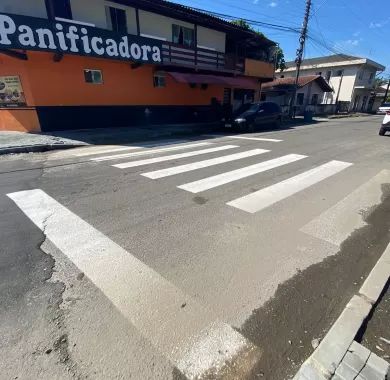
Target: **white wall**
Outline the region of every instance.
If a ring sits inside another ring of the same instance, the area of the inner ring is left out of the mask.
[[[327,71],[332,71],[332,75],[329,83],[334,91],[333,95],[330,93],[326,93],[324,96],[324,103],[329,104],[333,104],[336,100],[337,94],[339,89],[341,78],[340,76],[336,76],[336,72],[339,70],[343,70],[343,78],[339,96],[339,101],[351,101],[352,99],[355,83],[356,78],[359,70],[359,66],[349,66],[329,68],[317,68],[305,69],[301,70],[301,76],[310,75],[315,75],[321,71],[324,78]],[[284,75],[284,77],[291,77],[295,76],[295,72],[289,71],[287,72],[277,73],[277,77],[279,78]]]
[[[71,4],[72,14],[74,20],[86,22],[94,24],[97,27],[106,29],[107,27],[106,15],[104,5],[104,0],[96,0],[92,1],[88,0],[71,0]]]
[[[375,69],[368,66],[367,66],[360,69],[357,75],[356,85],[359,86],[372,87],[374,83],[374,80],[376,72]],[[374,75],[373,79],[370,80],[370,76],[373,74]],[[361,75],[361,79],[359,78]]]
[[[45,0],[0,0],[0,12],[17,14],[34,17],[47,18],[46,6],[45,5]]]
[[[297,94],[303,93],[304,95],[304,104],[302,105],[310,105],[312,97],[314,94],[318,94],[318,100],[317,104],[321,104],[324,96],[324,93],[320,86],[315,82],[311,82],[311,83],[305,86],[297,91]]]
[[[71,0],[72,14],[74,20],[88,22],[93,24],[97,27],[105,29],[109,29],[107,21],[106,6],[110,6],[122,9],[126,11],[127,17],[127,26],[129,34],[136,34],[137,32],[135,9],[131,7],[129,7],[103,0]]]
[[[335,104],[338,92],[339,92],[339,101],[352,102],[352,104],[354,100],[355,86],[361,86],[368,89],[372,87],[375,79],[370,80],[370,75],[372,74],[376,75],[377,67],[367,64],[357,62],[353,65],[344,65],[339,64],[333,67],[329,64],[325,64],[320,67],[303,68],[301,71],[301,75],[314,75],[321,71],[324,78],[326,75],[327,71],[332,71],[332,75],[329,83],[334,90],[334,93],[325,93],[322,101],[326,104]],[[277,73],[276,75],[279,79],[282,76],[286,77],[291,77],[295,76],[295,72],[294,68],[291,68],[286,71]],[[343,70],[343,78],[341,83],[341,77],[336,75],[337,70]],[[363,73],[363,78],[359,80],[359,73]]]
[[[226,41],[226,35],[224,33],[204,27],[198,26],[197,31],[197,39],[198,39],[197,43],[199,47],[205,47],[210,48],[219,52],[225,52]]]
[[[146,34],[152,36],[158,37],[172,43],[172,24],[175,24],[193,29],[194,25],[186,22],[174,19],[153,13],[140,10],[139,13],[140,26],[140,30],[141,34]]]

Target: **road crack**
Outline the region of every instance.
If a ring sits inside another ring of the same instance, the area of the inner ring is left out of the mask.
[[[72,358],[69,348],[70,344],[70,340],[65,319],[66,315],[66,311],[64,307],[64,292],[66,291],[66,287],[65,283],[57,279],[54,279],[53,276],[56,271],[56,260],[54,256],[50,251],[50,248],[52,244],[47,236],[47,229],[50,224],[50,219],[54,216],[54,211],[45,217],[42,223],[42,239],[38,245],[41,252],[50,257],[50,261],[51,265],[50,270],[46,272],[45,281],[55,285],[55,290],[49,302],[48,311],[48,318],[49,322],[53,327],[53,336],[49,338],[53,342],[50,347],[46,348],[45,353],[46,355],[56,354],[58,358],[58,363],[63,366],[68,374],[75,379],[81,379],[85,378],[81,374],[76,362]]]

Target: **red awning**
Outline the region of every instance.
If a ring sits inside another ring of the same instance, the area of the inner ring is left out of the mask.
[[[167,73],[174,78],[178,82],[183,83],[206,84],[218,84],[223,85],[228,87],[232,87],[248,89],[260,89],[260,83],[255,79],[243,77],[231,77],[210,75],[198,74],[186,73],[172,72]]]

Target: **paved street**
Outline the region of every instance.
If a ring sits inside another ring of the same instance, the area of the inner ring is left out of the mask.
[[[371,270],[390,240],[390,189],[389,138],[377,136],[382,117],[372,116],[321,122],[289,129],[240,135],[213,135],[139,143],[129,146],[91,146],[56,152],[0,157],[0,304],[0,371],[2,379],[135,379],[218,378],[283,379],[292,378],[301,364],[313,351],[312,340],[322,338]]]

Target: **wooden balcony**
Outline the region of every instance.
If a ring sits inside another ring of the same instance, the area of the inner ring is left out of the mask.
[[[274,64],[272,63],[246,58],[245,61],[245,70],[244,72],[246,76],[250,76],[255,77],[273,79],[274,77]]]
[[[208,70],[224,72],[229,73],[244,74],[245,68],[245,60],[242,58],[236,58],[232,55],[227,54],[211,50],[200,48],[193,48],[175,44],[168,42],[164,42],[162,51],[163,59],[163,63],[166,65],[194,68]]]

